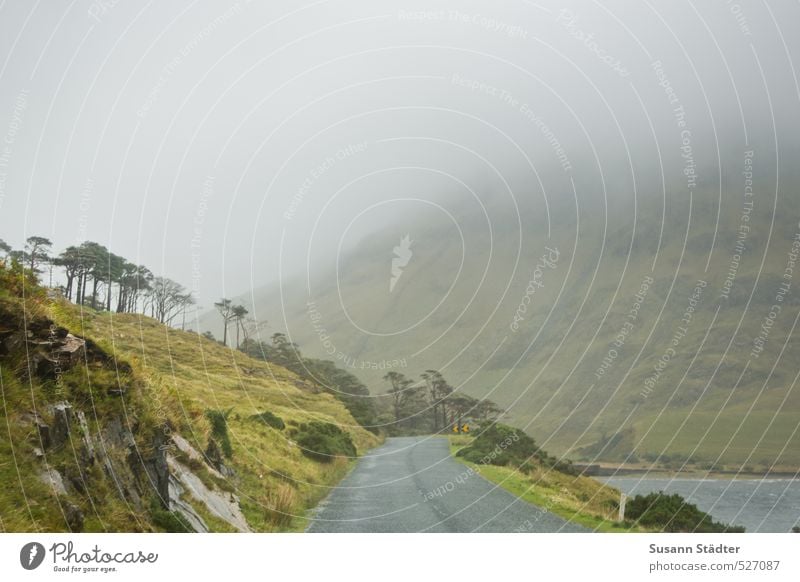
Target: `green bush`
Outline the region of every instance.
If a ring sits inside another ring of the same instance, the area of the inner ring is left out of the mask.
[[[211,425],[212,437],[218,442],[223,453],[227,458],[231,458],[233,453],[228,433],[227,422],[228,416],[232,410],[225,411],[215,410],[206,410],[205,415]]]
[[[665,532],[692,532],[703,533],[744,532],[744,527],[730,526],[714,521],[710,515],[700,510],[693,504],[688,503],[683,497],[678,494],[667,495],[663,492],[655,492],[644,496],[637,495],[628,501],[626,507],[626,518],[635,520],[641,525],[658,529]]]
[[[302,449],[303,454],[319,462],[331,462],[337,456],[355,457],[357,453],[356,448],[347,432],[343,431],[336,425],[317,421],[299,425],[294,435],[295,440]]]
[[[285,428],[285,424],[281,418],[268,411],[266,411],[259,414],[254,415],[250,418],[262,422],[267,425],[278,430],[282,430]]]
[[[474,440],[471,445],[460,450],[456,455],[470,462],[481,464],[489,464],[502,466],[511,465],[527,471],[531,469],[536,465],[543,465],[570,474],[575,473],[568,461],[560,461],[537,446],[534,439],[521,430],[505,425],[497,423],[482,431]]]

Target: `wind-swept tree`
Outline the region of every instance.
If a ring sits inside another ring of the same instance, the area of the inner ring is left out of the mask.
[[[48,254],[52,246],[52,242],[48,238],[37,236],[31,236],[26,239],[25,252],[25,258],[28,268],[34,273],[40,273],[39,265],[46,262],[50,259]]]
[[[395,419],[395,423],[399,425],[401,418],[405,411],[405,405],[409,399],[411,387],[413,382],[400,373],[394,371],[390,371],[382,378],[391,384],[388,393],[392,396],[393,410]]]
[[[433,424],[434,432],[437,432],[447,424],[447,410],[445,400],[453,390],[444,378],[441,373],[435,370],[427,370],[421,375],[425,383],[428,391],[433,420]]]
[[[239,349],[240,345],[240,330],[243,326],[244,319],[248,313],[248,311],[244,306],[240,305],[236,305],[232,307],[231,318],[234,322],[236,327],[236,348]]]
[[[12,251],[12,247],[7,243],[4,240],[0,239],[0,253],[2,253],[4,257],[8,257],[9,253]]]
[[[223,318],[223,345],[227,345],[227,333],[229,324],[233,317],[233,311],[234,307],[231,300],[223,297],[219,302],[213,304]]]
[[[149,293],[151,302],[151,309],[154,314],[154,317],[162,323],[170,323],[175,316],[182,310],[185,305],[194,301],[190,293],[187,293],[185,288],[177,282],[165,277],[155,277],[152,282],[151,288]]]

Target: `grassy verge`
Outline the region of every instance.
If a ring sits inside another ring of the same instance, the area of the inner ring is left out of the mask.
[[[474,464],[456,456],[456,452],[471,443],[473,437],[461,436],[448,436],[451,455],[459,462],[473,468],[477,473],[521,499],[553,513],[571,522],[599,532],[642,532],[646,530],[629,522],[620,522],[616,520],[620,495],[618,490],[589,477],[568,475],[545,467],[535,468],[528,474],[512,467]]]

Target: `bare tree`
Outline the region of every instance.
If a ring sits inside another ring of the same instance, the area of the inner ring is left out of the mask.
[[[152,280],[150,292],[151,309],[156,319],[163,323],[170,323],[175,316],[178,315],[187,304],[191,304],[194,300],[190,293],[186,293],[186,289],[178,283],[170,279],[163,277],[156,277]]]
[[[233,315],[233,309],[234,307],[230,299],[223,298],[214,304],[223,319],[224,330],[223,335],[223,345],[227,345],[227,337],[228,327]]]

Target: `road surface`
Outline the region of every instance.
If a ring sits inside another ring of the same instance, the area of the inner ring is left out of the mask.
[[[386,443],[363,457],[353,471],[315,510],[308,532],[584,532],[588,530],[521,500],[475,473],[470,474],[467,466],[457,462],[450,456],[447,439],[439,437],[400,437],[387,439]]]

